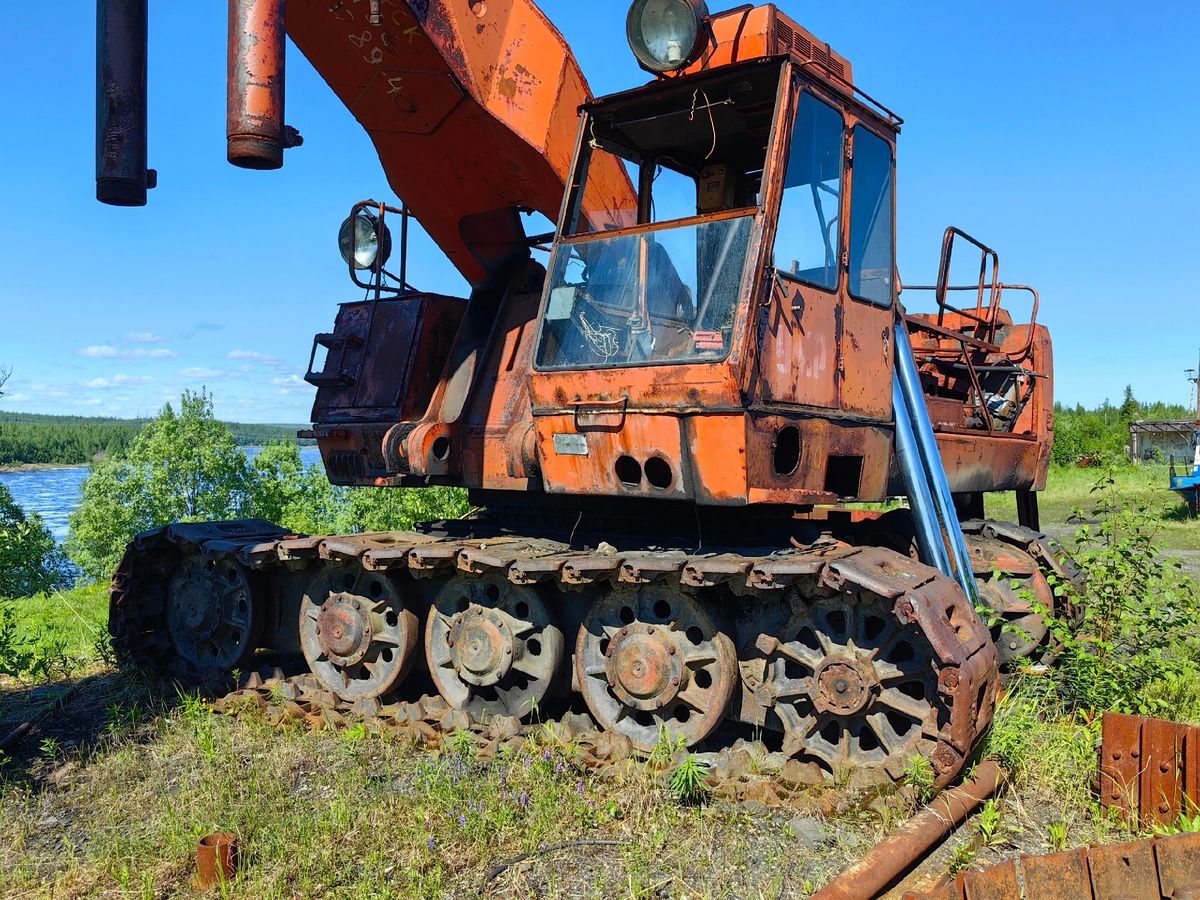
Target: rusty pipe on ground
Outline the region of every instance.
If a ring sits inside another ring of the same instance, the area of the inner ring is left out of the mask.
[[[227,121],[227,159],[238,167],[262,170],[277,169],[283,166],[283,149],[300,145],[302,140],[297,132],[284,124],[285,74],[285,0],[230,0],[228,26]]]
[[[148,0],[96,0],[96,197],[100,202],[120,206],[142,206],[146,204],[146,191],[156,185],[156,172],[147,168],[147,35]]]
[[[979,764],[974,777],[934,798],[924,810],[906,822],[882,842],[874,847],[861,859],[813,895],[811,900],[871,900],[928,853],[931,848],[943,839],[982,803],[998,789],[1003,780],[1003,774],[996,761],[989,759]]]

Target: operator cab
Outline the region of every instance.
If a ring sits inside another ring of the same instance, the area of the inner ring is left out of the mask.
[[[894,156],[887,126],[792,59],[777,56],[728,65],[664,80],[588,104],[583,111],[577,154],[545,285],[535,367],[540,371],[723,361],[739,341],[739,323],[755,322],[749,298],[763,292],[768,281],[798,310],[810,298],[831,308],[847,301],[889,310],[894,302]],[[607,155],[627,171],[631,186],[609,192],[588,177],[592,162]],[[598,194],[627,197],[626,207],[584,202]],[[844,197],[852,158],[854,171],[853,197]],[[584,208],[605,210],[589,217]]]

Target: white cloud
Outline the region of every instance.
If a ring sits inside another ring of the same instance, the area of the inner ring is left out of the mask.
[[[151,332],[141,332],[137,333],[130,333],[123,336],[122,341],[126,342],[141,343],[152,343],[163,342],[169,340],[168,336],[161,335]]]
[[[229,376],[229,372],[222,370],[200,367],[189,367],[179,371],[178,375],[188,378],[219,378]]]
[[[125,355],[114,347],[106,345],[94,345],[77,351],[77,355],[86,357],[97,358],[114,358]]]
[[[16,393],[5,396],[4,399],[10,402],[26,402],[31,399],[29,396],[23,393]]]
[[[80,387],[102,389],[153,383],[155,379],[145,376],[130,376],[122,374],[117,374],[112,379],[98,378],[88,381],[80,382]]]
[[[241,360],[265,363],[278,363],[277,357],[252,351],[234,350],[221,357],[226,360]]]
[[[77,355],[91,358],[110,359],[130,358],[147,359],[156,359],[175,358],[178,354],[166,348],[157,348],[153,350],[136,349],[132,351],[120,350],[109,345],[93,345],[77,351]]]
[[[304,380],[297,375],[293,375],[281,378],[273,378],[270,383],[275,386],[296,387],[306,387],[309,385]]]
[[[89,399],[80,401],[82,405],[89,406],[96,406],[101,405],[103,401],[99,398]]]

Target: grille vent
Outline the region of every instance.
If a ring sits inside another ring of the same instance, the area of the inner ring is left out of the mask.
[[[350,451],[340,451],[329,454],[328,465],[329,472],[335,479],[345,481],[366,476],[366,467],[360,454]]]
[[[827,48],[813,43],[783,22],[777,22],[776,26],[778,47],[781,53],[795,52],[803,58],[812,60],[825,68],[839,78],[845,78],[844,66],[842,62],[832,57]]]

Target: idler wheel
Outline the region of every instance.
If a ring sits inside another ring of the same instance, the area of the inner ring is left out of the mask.
[[[853,783],[865,784],[900,779],[914,756],[934,754],[947,700],[938,693],[940,661],[917,623],[901,624],[893,610],[893,602],[867,591],[835,591],[818,584],[815,579],[802,579],[788,588],[781,602],[763,605],[740,623],[741,669],[745,685],[766,714],[763,724],[784,730],[783,752],[817,764],[831,782],[853,777]]]
[[[561,664],[564,650],[564,637],[548,607],[535,588],[515,585],[498,575],[476,577],[460,574],[451,579],[435,597],[426,625],[426,653],[430,672],[442,696],[455,708],[464,709],[477,718],[487,715],[525,717],[532,713],[547,692]]]
[[[737,679],[737,660],[733,643],[695,598],[665,584],[620,589],[593,604],[577,636],[575,660],[577,680],[591,712],[605,729],[627,735],[638,749],[647,753],[659,741],[662,729],[692,745],[705,738],[724,717]]]
[[[317,577],[305,594],[301,607],[299,626],[302,649],[312,671],[325,688],[345,699],[352,700],[382,696],[391,690],[404,678],[412,664],[419,628],[417,616],[405,606],[404,599],[392,580],[382,573],[363,570],[357,563],[343,565],[335,564]]]
[[[234,560],[211,561],[198,556],[185,560],[171,580],[167,592],[166,615],[170,640],[181,658],[199,669],[224,671],[239,665],[255,650],[257,635],[257,624],[255,602],[246,570]]]

